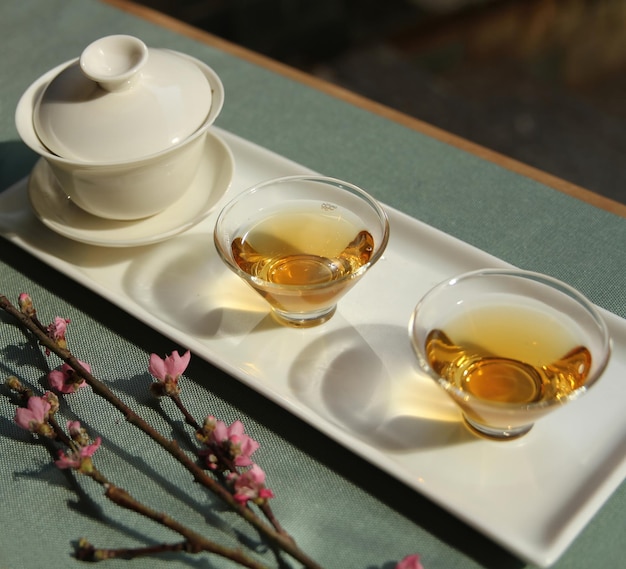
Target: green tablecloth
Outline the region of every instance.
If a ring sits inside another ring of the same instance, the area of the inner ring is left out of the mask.
[[[225,84],[226,103],[217,125],[318,171],[360,184],[385,202],[520,267],[548,273],[565,280],[614,313],[626,318],[626,219],[607,213],[455,148],[210,47],[92,0],[10,0],[0,6],[0,36],[4,50],[0,64],[0,189],[27,175],[37,157],[19,141],[14,125],[14,108],[23,90],[44,71],[76,55],[93,39],[113,32],[140,36],[147,44],[180,50],[209,62]],[[273,507],[304,549],[326,567],[389,569],[404,555],[419,551],[427,568],[520,568],[526,565],[430,502],[196,357],[185,376],[192,407],[199,414],[210,412],[227,421],[242,418],[255,439],[263,443],[257,460],[265,469],[278,498]],[[79,488],[51,465],[43,448],[12,423],[13,406],[0,397],[0,526],[0,569],[75,567],[70,541],[84,535],[102,547],[163,539],[164,532],[108,505],[90,481],[79,479]],[[146,396],[146,363],[149,352],[166,353],[177,347],[118,309],[2,240],[0,244],[0,291],[14,300],[23,289],[29,291],[48,320],[57,314],[72,318],[72,343],[77,352],[94,354],[89,362],[112,379],[114,388],[135,402],[164,429],[169,428],[162,414]],[[76,396],[76,410],[111,443],[101,457],[110,475],[149,500],[158,492],[163,507],[170,505],[193,524],[201,521],[191,506],[206,501],[201,491],[182,481],[170,459],[151,448],[115,411],[104,413],[86,394]],[[618,567],[626,556],[625,523],[626,488],[623,484],[555,566],[559,568]],[[23,346],[23,336],[3,319],[0,335],[0,370],[3,376],[13,373],[40,386],[41,361]],[[132,561],[132,567],[231,567],[228,563],[188,556]],[[135,476],[128,466],[139,462],[143,474]],[[107,566],[128,568],[127,562],[107,562]]]

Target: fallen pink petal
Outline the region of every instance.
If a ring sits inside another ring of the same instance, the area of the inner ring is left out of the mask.
[[[397,564],[395,569],[424,569],[422,564],[421,564],[419,555],[413,554],[406,557]]]

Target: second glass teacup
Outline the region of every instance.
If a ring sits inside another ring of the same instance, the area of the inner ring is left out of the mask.
[[[410,337],[421,366],[451,397],[460,407],[466,422],[475,432],[492,439],[506,440],[525,435],[538,419],[560,406],[581,396],[599,379],[610,357],[610,339],[605,322],[593,304],[572,287],[547,275],[515,269],[487,269],[460,275],[437,285],[423,297],[414,310],[409,328]]]
[[[334,178],[312,175],[280,177],[262,183],[243,192],[226,205],[218,216],[214,231],[214,240],[218,253],[228,267],[266,299],[279,323],[294,327],[311,327],[325,322],[334,314],[338,300],[375,264],[385,250],[389,236],[389,222],[384,210],[376,200],[357,186]]]

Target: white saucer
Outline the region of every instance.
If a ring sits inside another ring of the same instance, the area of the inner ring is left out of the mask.
[[[93,245],[112,247],[126,247],[151,244],[173,237],[197,224],[208,216],[230,186],[234,172],[234,160],[231,150],[215,132],[209,131],[205,143],[205,156],[190,187],[178,201],[161,213],[141,220],[125,221],[108,220],[91,215],[74,204],[66,195],[44,159],[40,159],[33,168],[28,183],[28,195],[36,216],[50,229],[70,239]]]

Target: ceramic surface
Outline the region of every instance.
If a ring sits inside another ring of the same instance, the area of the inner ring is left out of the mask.
[[[131,36],[117,35],[99,39],[88,46],[79,59],[69,63],[43,88],[33,110],[35,131],[42,142],[52,153],[70,160],[88,163],[104,163],[140,159],[172,147],[193,134],[205,121],[211,109],[212,99],[211,85],[199,66],[171,51],[146,47],[142,41]]]
[[[210,111],[204,122],[193,134],[169,148],[144,158],[97,163],[89,163],[61,157],[52,153],[43,145],[34,128],[33,113],[42,90],[69,64],[65,63],[51,70],[33,83],[25,92],[18,103],[16,111],[16,126],[22,140],[32,149],[45,158],[61,186],[74,203],[91,214],[108,219],[129,220],[144,218],[162,211],[178,200],[194,179],[203,151],[206,133],[221,111],[224,100],[223,87],[218,75],[208,66],[199,60],[176,52],[178,57],[194,65],[200,70],[211,87],[212,99]]]
[[[209,132],[205,142],[199,168],[190,186],[180,199],[164,211],[148,218],[134,221],[117,221],[92,216],[68,200],[47,162],[41,158],[32,171],[28,186],[29,199],[36,215],[46,226],[61,235],[80,242],[108,247],[128,247],[155,243],[172,237],[199,223],[208,216],[230,186],[234,170],[234,159],[227,145],[214,132]]]

